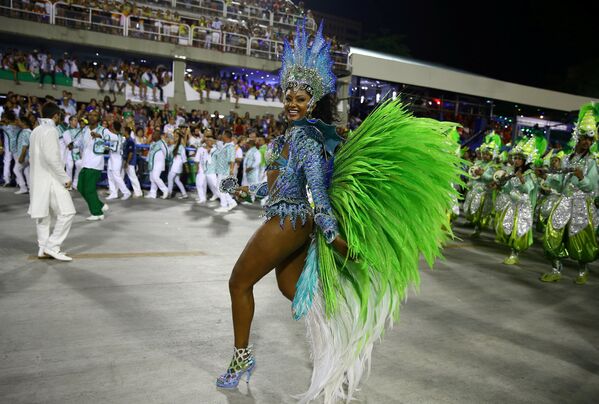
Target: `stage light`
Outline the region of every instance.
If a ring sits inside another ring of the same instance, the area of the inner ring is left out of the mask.
[[[360,98],[360,103],[364,104],[362,103],[364,103],[364,98],[366,97],[362,96]]]
[[[382,94],[378,93],[376,95],[376,102],[378,103],[380,101],[381,95]]]

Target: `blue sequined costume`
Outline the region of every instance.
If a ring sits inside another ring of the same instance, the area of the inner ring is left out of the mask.
[[[323,233],[330,244],[337,236],[339,231],[337,221],[333,214],[327,191],[333,166],[334,148],[341,140],[336,133],[334,126],[325,124],[321,121],[302,119],[293,123],[284,136],[280,136],[272,142],[267,153],[267,170],[278,170],[279,174],[275,182],[268,191],[268,200],[265,206],[265,215],[266,221],[278,215],[282,227],[285,219],[289,217],[294,229],[299,218],[304,226],[309,216],[313,217],[316,224]],[[266,182],[251,188],[258,197],[265,196]],[[308,197],[307,188],[311,193],[315,208],[311,207]],[[288,144],[288,155],[286,159],[281,155]]]

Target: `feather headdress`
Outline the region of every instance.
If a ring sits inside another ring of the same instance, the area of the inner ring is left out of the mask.
[[[311,46],[309,46],[309,36],[306,32],[306,19],[298,23],[293,46],[286,40],[282,57],[282,66],[279,76],[283,92],[290,88],[297,90],[301,89],[306,91],[311,95],[310,108],[326,94],[335,92],[336,77],[332,70],[333,64],[330,54],[330,43],[325,40],[322,33],[323,27],[322,21]]]

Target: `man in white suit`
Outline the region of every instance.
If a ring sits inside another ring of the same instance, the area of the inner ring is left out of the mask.
[[[56,126],[61,120],[61,111],[56,104],[49,102],[42,107],[42,116],[39,126],[31,132],[29,151],[30,157],[30,200],[29,215],[36,220],[38,241],[38,257],[43,258],[46,254],[60,261],[71,261],[72,259],[60,251],[60,247],[67,236],[76,212],[68,188],[72,185],[65,171],[64,163],[61,157]],[[50,231],[52,216],[56,216],[56,223],[51,235]]]

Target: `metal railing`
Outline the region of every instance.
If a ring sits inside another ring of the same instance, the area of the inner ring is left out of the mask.
[[[193,13],[197,19],[197,15],[213,17],[226,17],[226,6],[223,1],[217,0],[173,0],[174,8],[183,12]]]
[[[127,35],[125,19],[123,14],[106,10],[92,8],[71,4],[71,5],[61,2],[56,2],[53,8],[53,18],[54,24],[77,29],[82,29],[117,35]]]
[[[191,43],[190,36],[191,29],[189,25],[183,23],[150,18],[144,18],[136,16],[128,16],[126,20],[127,31],[127,35],[134,38],[173,43],[173,44],[188,45]]]
[[[292,30],[296,27],[297,21],[300,21],[305,18],[305,15],[295,14],[289,14],[281,12],[275,12],[273,18],[273,25],[277,25],[283,27],[287,29]],[[308,29],[315,30],[316,28],[316,23],[314,19],[310,17],[308,18],[306,17],[306,26]]]
[[[283,50],[283,42],[271,39],[254,36],[250,36],[224,30],[215,30],[207,27],[197,26],[179,22],[131,15],[126,16],[121,13],[60,2],[53,4],[49,1],[33,3],[20,0],[0,0],[0,14],[8,17],[58,25],[77,29],[90,30],[103,33],[126,36],[143,39],[217,50],[272,60],[278,60]],[[344,52],[331,52],[335,68],[342,70],[350,70],[348,55]],[[197,1],[193,2],[205,5],[206,1]],[[216,4],[221,0],[212,0]],[[39,3],[44,4],[42,8]]]
[[[248,54],[247,51],[249,41],[249,37],[241,34],[217,30],[205,27],[194,27],[192,34],[192,45],[196,47],[219,50],[225,52],[230,52],[240,54]]]
[[[17,0],[0,0],[0,15],[8,17],[32,21],[36,22],[52,24],[53,6],[50,1],[34,1],[36,2]]]
[[[273,14],[271,11],[253,6],[249,5],[243,5],[237,2],[231,2],[231,4],[225,6],[225,17],[230,18],[234,18],[240,20],[249,19],[253,19],[262,24],[266,24],[272,27],[273,21]]]
[[[248,55],[271,60],[278,60],[280,56],[283,51],[283,42],[272,40],[266,38],[262,38],[252,37],[250,40],[250,45],[248,51]]]

